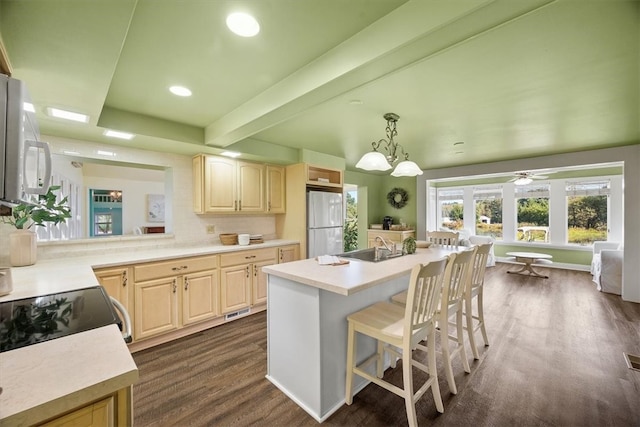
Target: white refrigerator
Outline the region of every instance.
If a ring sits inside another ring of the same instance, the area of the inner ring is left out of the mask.
[[[309,191],[307,194],[307,257],[311,258],[322,255],[335,255],[343,252],[343,219],[344,211],[342,194],[318,191]]]

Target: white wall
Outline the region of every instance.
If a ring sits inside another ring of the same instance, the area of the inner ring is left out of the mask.
[[[275,215],[216,215],[197,215],[193,212],[192,177],[192,160],[190,156],[133,149],[125,147],[109,146],[108,150],[117,153],[108,160],[133,164],[160,166],[166,168],[167,181],[165,187],[168,203],[166,209],[167,224],[171,223],[172,229],[168,236],[130,236],[80,240],[65,242],[43,242],[38,244],[38,258],[42,259],[96,253],[111,253],[126,249],[142,249],[173,246],[196,246],[220,244],[218,234],[231,232],[257,234],[262,234],[266,240],[276,238]],[[49,142],[53,153],[63,154],[64,151],[73,151],[75,157],[97,159],[101,158],[96,153],[97,149],[108,149],[101,144],[47,136],[42,137]],[[8,234],[14,230],[11,226],[0,223],[0,265],[9,264]],[[215,225],[215,234],[207,234],[208,224]]]
[[[440,169],[425,170],[423,175],[416,180],[417,192],[417,234],[422,236],[426,232],[427,180],[497,173],[507,173],[518,170],[540,169],[594,164],[620,161],[624,162],[624,173],[623,177],[624,229],[623,239],[625,243],[622,298],[627,301],[640,302],[640,244],[640,188],[640,144],[628,146],[522,159]]]

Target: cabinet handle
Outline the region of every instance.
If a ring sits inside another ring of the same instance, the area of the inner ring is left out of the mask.
[[[271,211],[271,203],[269,200],[268,205],[268,209],[266,210]]]
[[[184,279],[185,285],[184,290],[187,291],[188,289],[189,283],[187,278]]]
[[[127,283],[127,272],[125,269],[122,274],[122,286],[125,287],[126,287]]]
[[[188,266],[184,265],[186,266],[182,266],[180,269],[182,270],[183,269],[188,269]]]
[[[248,264],[246,267],[246,277],[249,278],[250,276],[250,267]]]
[[[257,277],[257,274],[258,268],[254,263],[254,277]]]
[[[242,200],[238,201],[238,210],[240,211],[242,210],[241,205],[241,201]]]
[[[178,279],[174,278],[173,283],[173,293],[176,293],[177,289],[177,280]]]
[[[245,256],[245,259],[251,259],[256,258],[256,255],[252,255],[248,256]]]
[[[173,266],[172,271],[180,271],[180,267],[174,267]]]
[[[238,209],[238,201],[236,201],[238,200],[234,201],[234,210],[237,211]]]
[[[283,250],[281,249],[279,249],[279,257],[280,261],[283,261]]]

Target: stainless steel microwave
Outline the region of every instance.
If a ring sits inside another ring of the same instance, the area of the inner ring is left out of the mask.
[[[29,202],[48,191],[51,177],[51,157],[48,143],[40,141],[39,128],[36,119],[35,110],[29,96],[26,86],[22,81],[0,74],[0,202],[11,205],[22,202]]]

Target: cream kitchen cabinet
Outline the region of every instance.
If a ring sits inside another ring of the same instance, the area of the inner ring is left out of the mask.
[[[267,212],[266,187],[265,183],[266,167],[262,164],[240,161],[222,157],[203,155],[193,157],[193,168],[194,212],[199,213],[260,213]]]
[[[55,418],[38,425],[44,427],[75,427],[79,426],[108,427],[128,426],[132,425],[133,420],[132,405],[132,387],[128,387],[103,397],[96,401],[79,407],[65,414],[60,415]]]
[[[129,278],[131,275],[131,270],[127,267],[117,267],[113,268],[94,269],[94,273],[98,281],[105,289],[108,295],[116,299],[131,313],[132,308],[130,304],[133,300],[133,287],[129,282]]]
[[[286,204],[285,191],[286,187],[285,176],[285,168],[280,166],[266,165],[266,209],[267,213],[272,213],[277,214],[286,212]]]
[[[173,260],[135,265],[133,268],[135,281],[134,334],[134,340],[144,339],[176,330],[184,326],[216,317],[220,314],[218,297],[219,293],[217,263],[217,255],[182,258]]]
[[[220,255],[220,289],[221,311],[224,314],[244,309],[250,306],[266,302],[267,297],[266,288],[266,275],[262,271],[262,266],[276,264],[276,248],[263,248]]]
[[[299,245],[289,245],[278,248],[278,263],[283,263],[288,262],[295,261],[300,259],[299,249]]]

